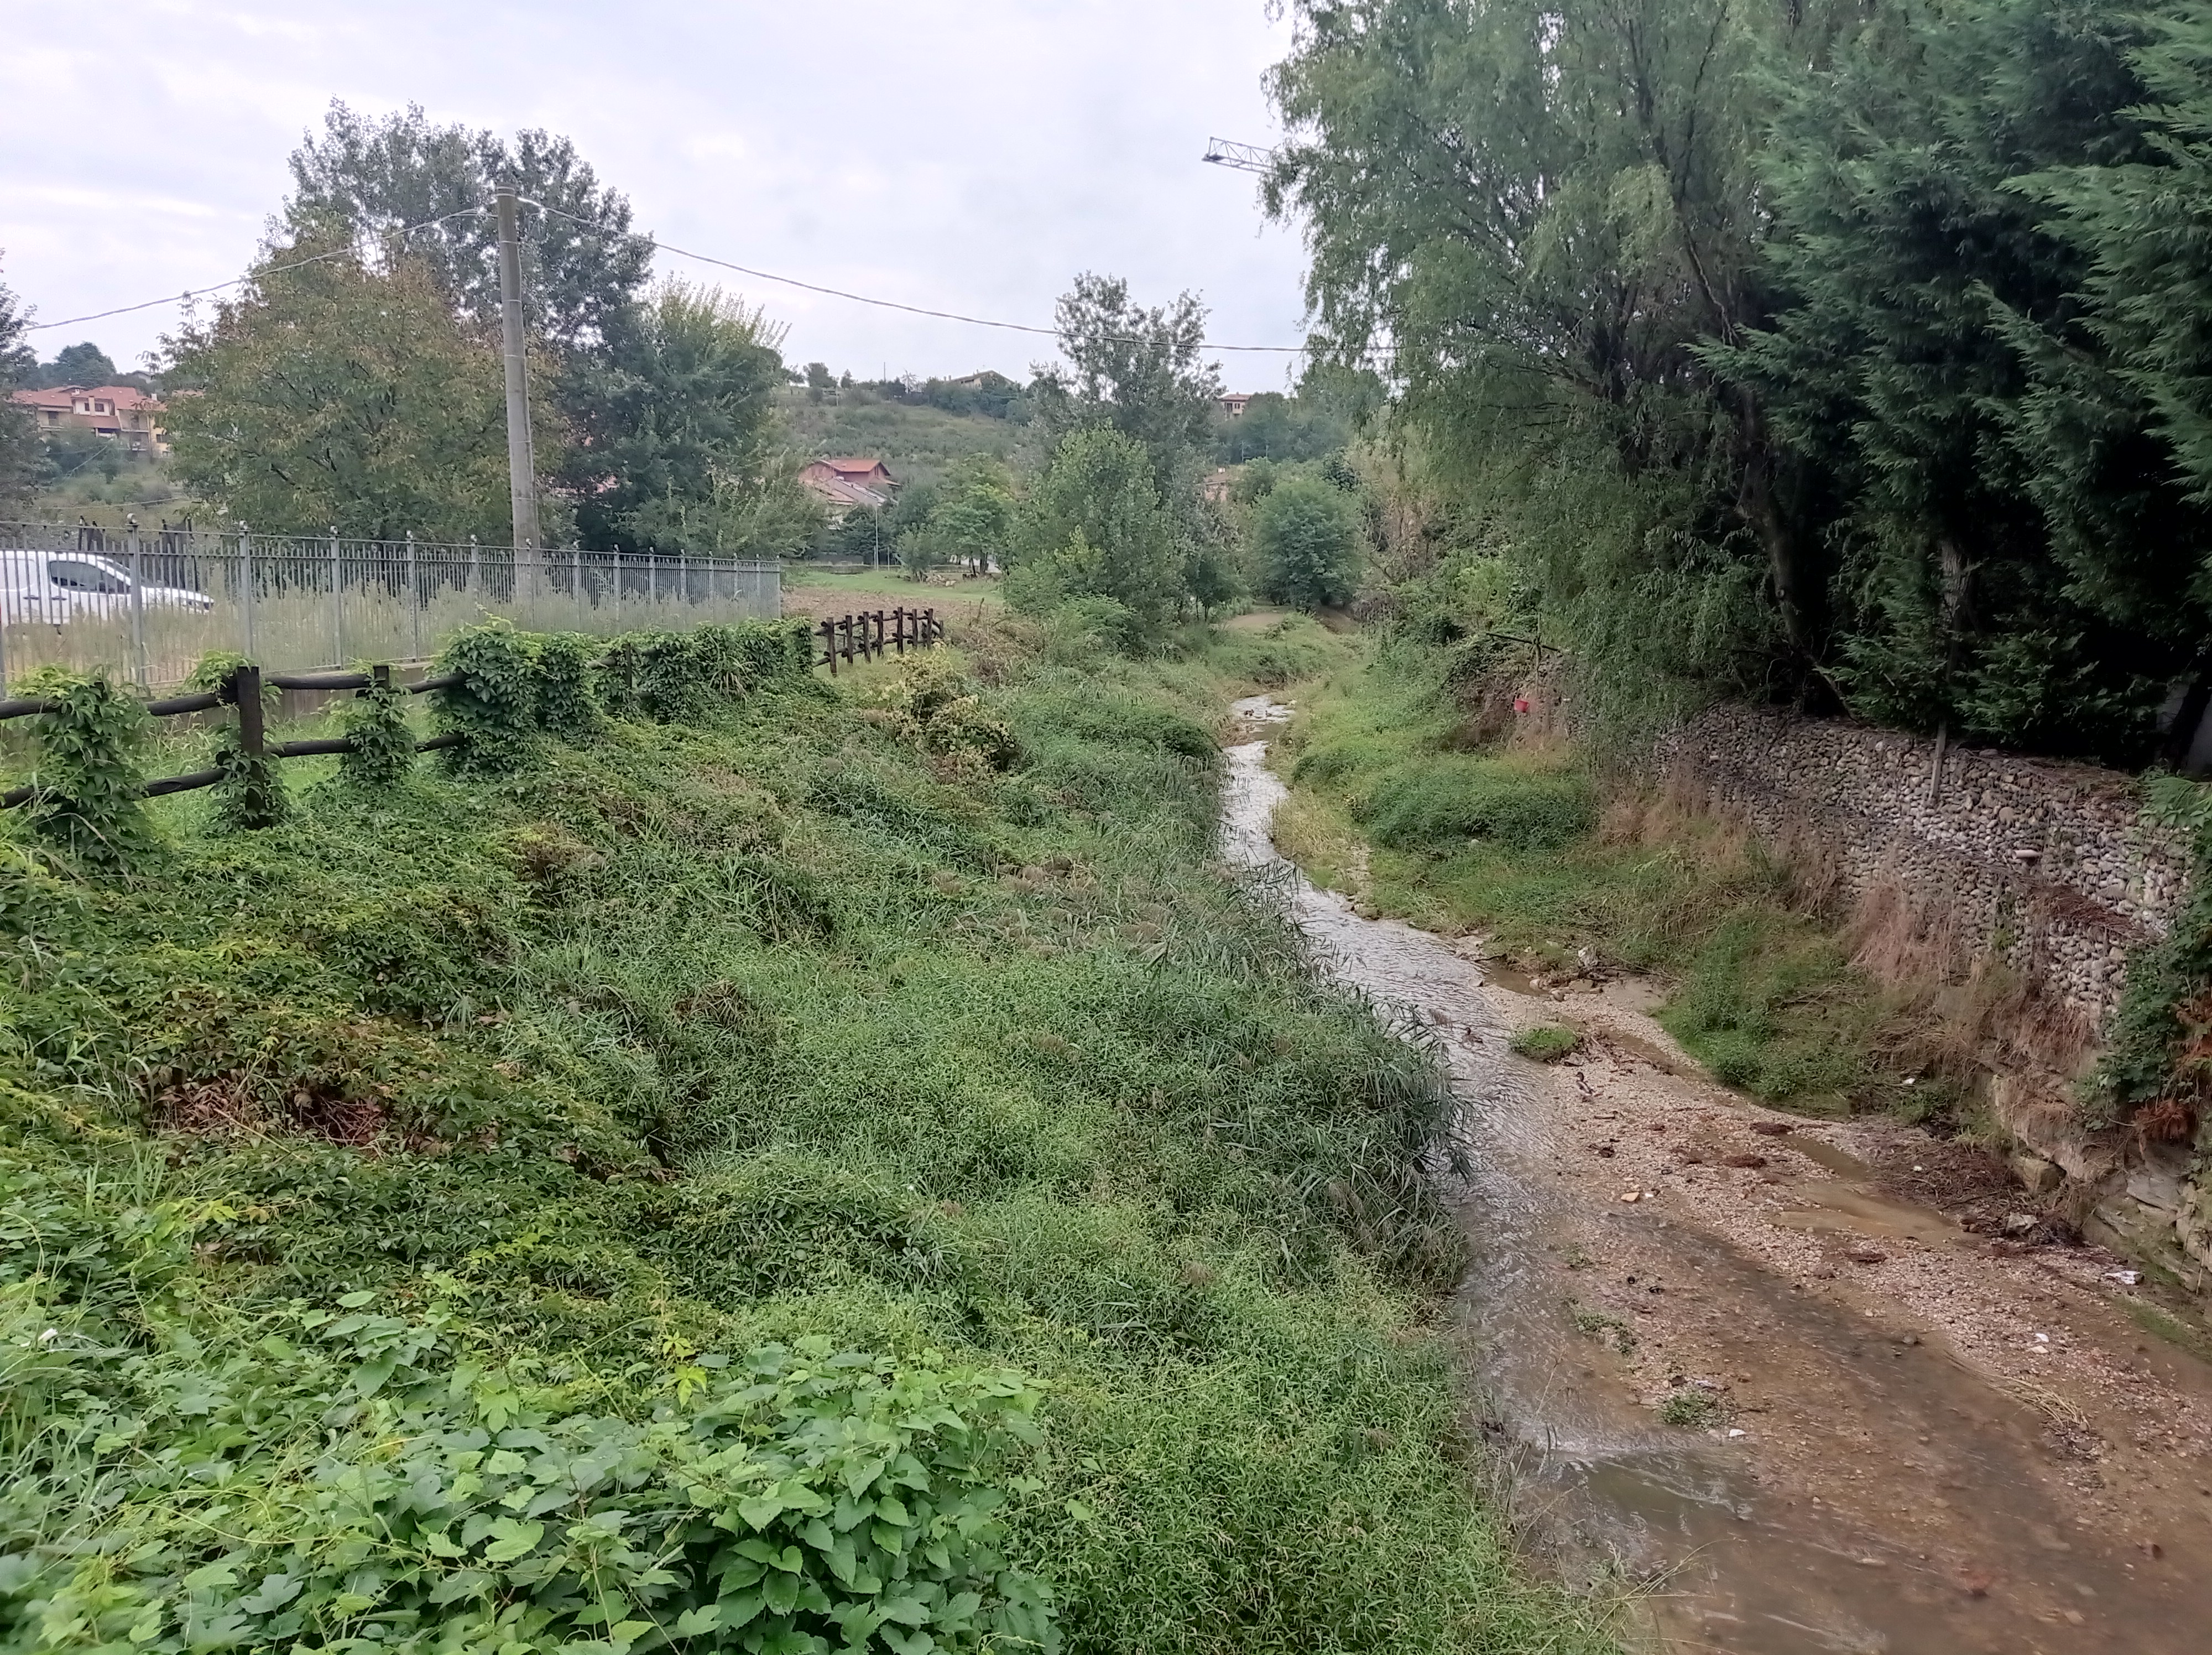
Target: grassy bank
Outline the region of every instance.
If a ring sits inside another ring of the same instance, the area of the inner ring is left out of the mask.
[[[1281,921],[1210,872],[1216,771],[1208,727],[1233,685],[1203,660],[1147,666],[980,635],[987,685],[877,668],[840,684],[766,678],[674,724],[607,717],[506,776],[416,776],[386,792],[295,768],[292,818],[258,834],[218,831],[204,794],[157,802],[155,842],[127,878],[87,881],[24,845],[0,847],[7,1017],[0,1087],[0,1649],[649,1650],[1565,1651],[1599,1646],[1564,1604],[1520,1580],[1468,1472],[1443,1355],[1422,1323],[1456,1265],[1455,1232],[1406,1169],[1442,1104],[1434,1074],[1309,973]],[[1297,638],[1240,642],[1279,670]]]
[[[1769,1101],[1819,1114],[1888,1109],[1915,1117],[1950,1118],[1964,1106],[1963,1077],[1944,1068],[1923,996],[1887,991],[1851,964],[1850,942],[1788,867],[1739,832],[1646,793],[1604,786],[1583,756],[1564,741],[1517,741],[1478,722],[1468,696],[1446,683],[1437,658],[1407,648],[1337,672],[1306,696],[1281,748],[1293,795],[1279,820],[1279,840],[1319,880],[1361,894],[1380,911],[1449,933],[1485,932],[1498,952],[1534,974],[1572,978],[1588,960],[1655,977],[1668,991],[1659,1020],[1719,1079]]]

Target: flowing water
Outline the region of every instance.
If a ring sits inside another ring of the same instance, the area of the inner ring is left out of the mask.
[[[1224,860],[1279,881],[1322,968],[1382,1004],[1431,1025],[1462,1104],[1455,1129],[1468,1168],[1457,1195],[1478,1260],[1455,1304],[1478,1374],[1485,1424],[1514,1461],[1516,1517],[1548,1565],[1571,1578],[1630,1587],[1640,1634],[1661,1648],[1772,1655],[2047,1652],[2047,1655],[2201,1655],[2212,1651],[2212,1543],[2192,1488],[2174,1490],[2164,1549],[2083,1524],[2067,1496],[2096,1478],[2053,1465],[2047,1421],[1927,1341],[1802,1287],[1714,1232],[1644,1206],[1604,1208],[1561,1172],[1558,1111],[1536,1106],[1480,968],[1439,938],[1395,922],[1363,919],[1346,897],[1312,887],[1274,851],[1269,825],[1285,788],[1266,764],[1267,735],[1289,711],[1261,696],[1236,703],[1243,741],[1231,747],[1222,835]],[[1567,1308],[1576,1292],[1573,1237],[1614,1237],[1650,1271],[1707,1307],[1711,1349],[1793,1400],[1753,1433],[1670,1430],[1601,1358]],[[1828,1171],[1784,1221],[1812,1231],[1830,1224],[1948,1246],[1958,1232],[1941,1214],[1887,1200],[1868,1186],[1863,1165],[1824,1144]]]

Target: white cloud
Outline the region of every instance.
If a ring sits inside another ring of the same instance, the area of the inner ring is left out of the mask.
[[[0,277],[49,319],[105,309],[238,275],[286,188],[285,155],[334,95],[376,113],[420,102],[433,118],[507,131],[538,125],[569,134],[606,179],[632,197],[641,225],[674,243],[779,273],[925,306],[1040,324],[1078,269],[1119,272],[1148,303],[1195,288],[1214,308],[1213,337],[1231,343],[1294,343],[1299,335],[1302,255],[1295,235],[1261,228],[1251,179],[1199,163],[1211,133],[1266,143],[1273,133],[1259,77],[1290,40],[1255,0],[854,0],[833,9],[738,0],[462,8],[441,0],[328,0],[315,5],[159,0],[137,9],[44,8],[19,21],[19,46],[0,63],[0,102],[64,115],[0,130]],[[665,272],[725,280],[792,324],[787,353],[869,372],[1025,371],[1049,344],[744,283],[664,256]],[[83,328],[121,361],[148,349],[174,319],[158,310]],[[1272,358],[1230,358],[1232,381],[1273,385],[1283,370]]]

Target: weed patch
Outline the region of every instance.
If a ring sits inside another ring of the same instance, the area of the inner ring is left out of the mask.
[[[1512,1037],[1510,1048],[1517,1054],[1540,1062],[1556,1063],[1572,1054],[1581,1044],[1581,1035],[1575,1029],[1557,1025],[1540,1025],[1522,1031]]]
[[[552,1649],[1600,1650],[1604,1639],[1565,1603],[1528,1582],[1453,1458],[1455,1397],[1422,1302],[1456,1271],[1457,1227],[1414,1168],[1447,1104],[1433,1068],[1313,974],[1282,918],[1212,871],[1218,678],[1201,660],[997,658],[996,681],[921,684],[898,723],[791,667],[770,628],[686,652],[643,646],[576,711],[575,661],[548,642],[485,632],[463,645],[481,688],[434,715],[483,739],[482,764],[374,778],[304,761],[282,827],[224,834],[204,795],[155,800],[130,880],[78,881],[65,851],[9,844],[0,870],[0,1650],[355,1647]]]
[[[1469,752],[1470,721],[1441,658],[1402,644],[1312,696],[1283,745],[1293,788],[1287,849],[1315,855],[1322,879],[1357,885],[1377,910],[1447,932],[1484,931],[1493,951],[1534,971],[1577,975],[1586,960],[1657,977],[1671,990],[1659,1020],[1719,1079],[1765,1100],[1811,1112],[1906,1108],[1942,1127],[1965,1113],[1971,1053],[1948,1052],[1952,1068],[1903,1088],[1902,1074],[1927,1070],[1941,1054],[1905,1056],[1927,1044],[1921,1009],[1857,970],[1833,923],[1800,890],[1790,869],[1723,824],[1647,795],[1621,794],[1601,809],[1601,790],[1571,749],[1540,744]],[[1363,870],[1343,844],[1356,831],[1372,844]]]

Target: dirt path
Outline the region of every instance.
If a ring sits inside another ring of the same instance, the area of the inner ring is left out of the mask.
[[[2006,1203],[2002,1181],[1978,1154],[1887,1123],[1815,1123],[1762,1110],[1708,1082],[1650,1018],[1636,984],[1547,994],[1486,969],[1465,948],[1395,922],[1360,920],[1346,900],[1295,884],[1297,916],[1334,971],[1431,1026],[1461,1094],[1462,1200],[1480,1258],[1455,1310],[1487,1391],[1483,1423],[1519,1460],[1518,1513],[1563,1570],[1638,1586],[1654,1643],[1669,1649],[1784,1655],[1813,1651],[2194,1655],[2212,1646],[2212,1368],[2137,1328],[2116,1261],[2089,1250],[2035,1246],[1969,1234],[1954,1212]],[[1224,848],[1230,861],[1285,873],[1266,833],[1281,785],[1265,767],[1263,738],[1278,711],[1258,699],[1238,706],[1253,739],[1234,748]],[[1585,1031],[1585,1050],[1554,1068],[1511,1056],[1505,1043],[1520,1027],[1565,1021]]]

